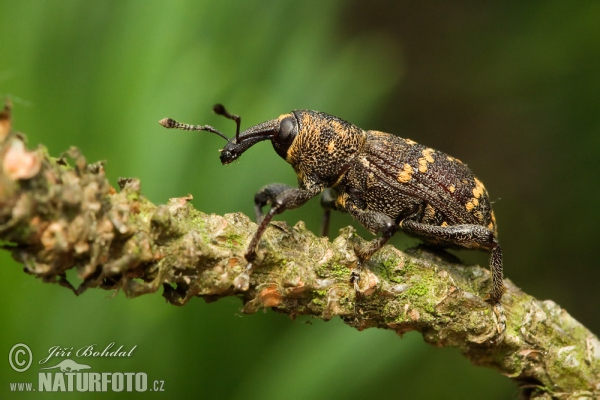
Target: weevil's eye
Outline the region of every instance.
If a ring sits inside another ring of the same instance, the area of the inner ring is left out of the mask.
[[[285,159],[289,148],[294,140],[298,133],[298,124],[292,113],[291,115],[286,116],[280,120],[279,127],[278,131],[272,140],[273,145],[276,151],[281,157]]]
[[[291,117],[286,117],[280,122],[279,133],[279,140],[283,142],[287,142],[291,137],[291,136],[295,136],[295,131],[296,129],[294,121]]]

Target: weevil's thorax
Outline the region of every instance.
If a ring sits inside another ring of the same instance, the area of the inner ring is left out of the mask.
[[[322,184],[326,187],[335,186],[353,163],[363,147],[366,139],[365,131],[339,118],[321,112],[304,110],[297,110],[292,113],[296,118],[298,125],[298,134],[287,151],[285,160],[292,165],[298,176],[299,183],[305,186],[316,183]]]

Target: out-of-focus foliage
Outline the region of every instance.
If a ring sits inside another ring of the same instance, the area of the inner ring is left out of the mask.
[[[600,331],[596,310],[600,301],[596,255],[599,187],[595,182],[600,146],[599,94],[600,90],[600,4],[592,2],[568,6],[560,1],[519,3],[378,2],[216,1],[53,1],[7,0],[0,3],[0,95],[9,95],[15,103],[15,127],[28,135],[31,146],[43,142],[54,156],[75,144],[93,161],[105,158],[108,177],[139,176],[144,193],[156,203],[191,193],[199,210],[218,213],[242,211],[252,216],[252,197],[257,188],[272,182],[296,183],[292,169],[263,142],[227,168],[219,166],[218,150],[225,143],[214,134],[165,131],[156,122],[167,115],[186,122],[212,125],[231,135],[235,124],[209,112],[212,104],[222,101],[233,112],[241,114],[243,128],[297,108],[317,109],[337,115],[363,127],[395,132],[461,158],[482,178],[495,201],[507,276],[536,297],[554,299],[593,330]],[[336,321],[306,323],[306,317],[293,321],[271,312],[240,317],[235,298],[209,305],[197,299],[181,309],[166,305],[159,294],[132,300],[105,292],[89,292],[78,298],[58,286],[43,284],[24,274],[4,252],[0,254],[1,308],[0,352],[4,360],[13,343],[28,343],[39,361],[52,345],[77,348],[88,344],[138,346],[132,358],[89,360],[96,371],[145,371],[151,379],[165,380],[165,393],[140,393],[136,397],[277,398],[340,398],[391,397],[422,398],[508,398],[517,393],[512,383],[494,372],[470,366],[456,351],[430,348],[415,334],[401,339],[386,331],[355,332]],[[0,365],[0,397],[8,398],[8,382],[37,381],[36,368],[19,375],[5,363]],[[301,218],[315,231],[321,218],[317,200],[281,217],[293,223]],[[487,256],[461,252],[460,256],[486,264]],[[336,228],[352,222],[347,216],[336,215]],[[101,398],[93,393],[75,393],[67,398]],[[405,248],[407,241],[400,236],[393,243]]]

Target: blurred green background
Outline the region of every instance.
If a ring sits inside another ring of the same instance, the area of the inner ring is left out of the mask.
[[[118,177],[140,177],[143,191],[155,204],[192,193],[194,206],[208,213],[253,212],[252,197],[258,187],[271,182],[296,183],[292,169],[274,153],[269,143],[260,143],[227,169],[219,164],[218,151],[225,143],[214,134],[165,131],[156,121],[167,116],[191,123],[210,124],[231,135],[235,124],[211,113],[211,106],[218,101],[242,116],[243,128],[295,109],[306,108],[329,112],[365,128],[397,133],[462,159],[484,182],[493,199],[505,258],[505,275],[527,292],[541,299],[553,299],[595,332],[600,332],[597,248],[599,219],[600,81],[600,2],[516,2],[302,1],[55,1],[3,0],[0,4],[0,95],[13,98],[15,128],[26,133],[32,146],[43,142],[54,156],[73,145],[80,147],[90,161],[107,160],[106,171],[114,185]],[[27,277],[7,253],[0,253],[0,352],[4,361],[15,342],[30,345],[36,363],[54,345],[77,348],[88,344],[138,346],[130,359],[92,359],[93,371],[144,371],[150,379],[165,380],[165,392],[120,395],[135,398],[313,399],[382,397],[500,399],[517,398],[517,387],[496,372],[472,366],[454,349],[434,349],[413,333],[400,338],[384,330],[353,331],[336,319],[327,323],[307,318],[290,319],[270,311],[249,316],[239,315],[240,302],[230,298],[210,305],[197,298],[181,309],[166,304],[159,293],[128,301],[122,294],[93,290],[76,299],[68,290]],[[8,382],[37,381],[37,367],[20,375],[0,361],[0,398],[52,398],[51,394],[10,394]],[[292,223],[302,219],[316,232],[321,216],[317,199],[280,217]],[[464,251],[457,254],[466,261],[487,264],[487,255]],[[105,393],[72,393],[55,398],[107,398]],[[336,214],[333,232],[352,222],[348,216]],[[398,234],[392,243],[402,248],[415,243]]]

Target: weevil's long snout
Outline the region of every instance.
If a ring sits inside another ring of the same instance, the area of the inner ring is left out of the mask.
[[[242,153],[258,142],[266,140],[270,140],[278,133],[279,125],[279,119],[274,119],[254,126],[240,133],[238,137],[232,137],[221,151],[220,158],[223,165],[228,164],[240,157]]]
[[[275,119],[261,123],[246,130],[239,134],[241,119],[238,115],[231,114],[227,111],[224,106],[220,104],[216,104],[213,108],[214,112],[236,122],[236,133],[234,137],[229,138],[213,127],[208,125],[192,125],[179,122],[169,118],[162,119],[158,122],[163,126],[172,129],[174,128],[191,131],[206,131],[214,133],[227,140],[227,143],[221,151],[220,158],[222,164],[228,164],[240,157],[240,155],[253,145],[260,141],[267,140],[272,140],[279,134],[279,119]]]

